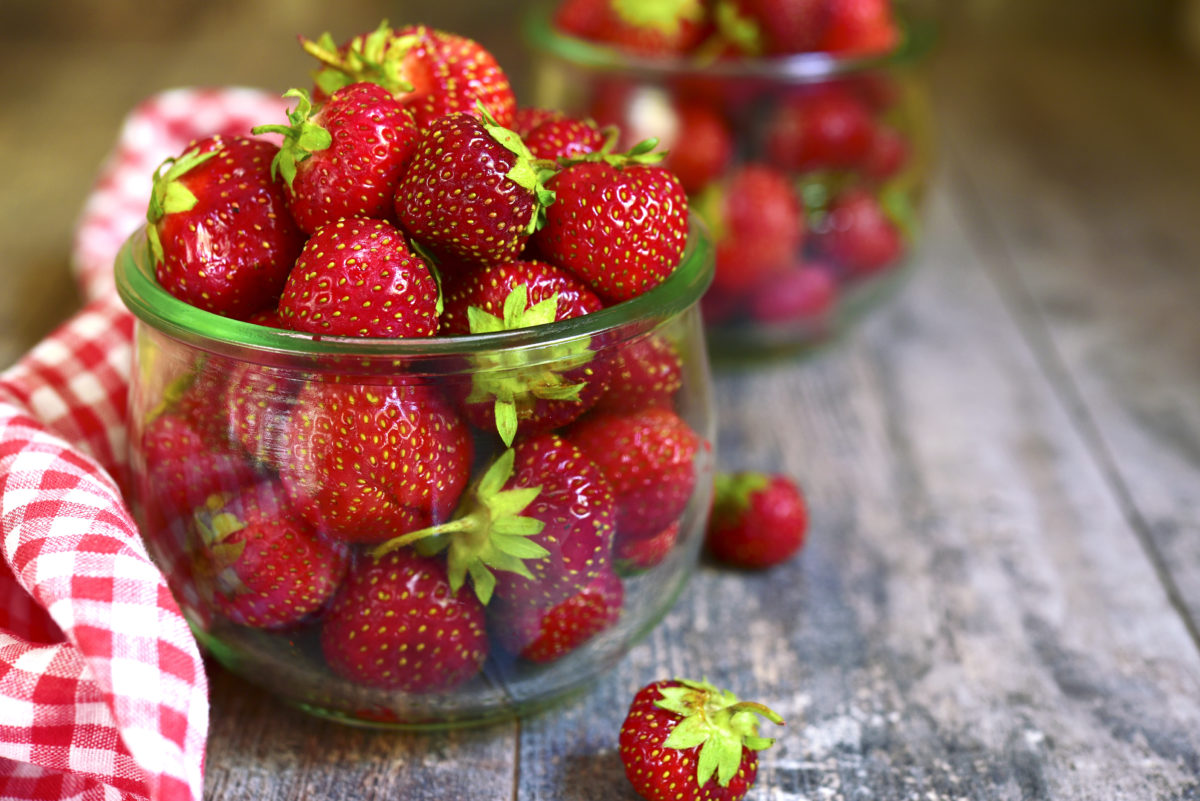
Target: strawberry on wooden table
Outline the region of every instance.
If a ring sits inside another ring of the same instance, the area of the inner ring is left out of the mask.
[[[318,227],[303,248],[287,280],[279,304],[279,316],[286,327],[315,334],[358,337],[427,337],[435,334],[438,327],[438,286],[425,260],[410,249],[402,233],[386,221],[367,218],[347,218]]]
[[[287,211],[284,185],[272,175],[271,164],[279,148],[268,142],[251,138],[215,136],[194,142],[180,157],[166,159],[155,173],[147,215],[149,244],[158,281],[168,293],[194,306],[224,316],[245,320],[258,311],[274,306],[293,263],[304,242],[303,234]]]
[[[414,693],[446,692],[473,678],[480,670],[489,650],[483,605],[470,593],[451,590],[443,563],[403,549],[375,558],[362,558],[353,566],[324,616],[320,636],[321,649],[327,663],[336,674],[353,682],[370,687]]]
[[[533,235],[534,246],[546,259],[568,269],[585,280],[599,296],[612,303],[634,298],[665,280],[679,262],[685,248],[688,231],[688,201],[684,189],[673,173],[658,164],[664,154],[653,152],[656,140],[646,140],[625,153],[596,152],[560,163],[565,165],[546,182],[555,200],[546,210],[545,225]]]
[[[272,163],[272,173],[281,176],[289,189],[286,200],[294,221],[310,235],[320,226],[344,217],[393,218],[393,189],[420,133],[411,112],[385,89],[375,83],[361,82],[340,88],[315,109],[306,91],[292,88],[283,96],[297,99],[296,107],[288,113],[289,125],[260,125],[252,129],[255,134],[279,133],[284,140]]]
[[[719,561],[735,566],[754,569],[769,567],[784,562],[802,548],[807,533],[808,511],[802,492],[794,480],[782,474],[766,474],[754,471],[719,474],[715,482],[715,497],[706,535],[706,546],[710,554]]]
[[[781,726],[784,720],[771,709],[759,703],[740,701],[733,693],[704,682],[680,679],[656,681],[637,691],[619,733],[619,752],[627,777],[637,792],[647,801],[740,801],[757,778],[758,752],[772,746],[774,739],[759,736],[759,716]]]

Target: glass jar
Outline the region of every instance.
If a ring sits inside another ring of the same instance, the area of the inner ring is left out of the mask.
[[[199,642],[225,667],[310,713],[357,724],[410,728],[474,724],[527,713],[582,688],[614,664],[667,612],[697,562],[712,493],[714,423],[710,372],[698,302],[712,278],[712,249],[702,227],[694,225],[681,263],[663,283],[641,296],[583,317],[508,332],[415,340],[382,340],[312,336],[219,317],[170,297],[156,282],[143,232],[129,239],[116,260],[117,288],[137,319],[129,414],[134,512],[144,539]],[[510,448],[496,432],[499,396],[517,412],[518,430]]]
[[[909,271],[921,236],[920,221],[932,154],[932,119],[922,61],[933,37],[928,25],[908,24],[897,49],[880,57],[841,57],[818,52],[775,57],[700,61],[637,57],[557,31],[545,8],[527,19],[526,33],[534,54],[533,102],[620,128],[622,148],[653,136],[686,189],[694,212],[704,219],[714,237],[716,276],[702,304],[711,353],[722,365],[802,353],[828,343],[892,294]]]

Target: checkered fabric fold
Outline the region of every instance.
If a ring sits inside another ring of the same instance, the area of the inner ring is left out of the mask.
[[[207,684],[199,651],[160,571],[149,560],[121,491],[127,482],[125,421],[133,321],[115,293],[111,267],[123,240],[143,222],[154,168],[166,157],[180,153],[192,139],[215,133],[246,134],[253,124],[282,121],[285,107],[281,98],[251,89],[176,89],[151,97],[131,112],[85,206],[79,222],[71,258],[87,305],[0,376],[0,681],[0,801],[78,799],[82,801],[184,801],[201,798],[208,717]]]

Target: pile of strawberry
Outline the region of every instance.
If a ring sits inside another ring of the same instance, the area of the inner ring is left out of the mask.
[[[562,0],[553,19],[559,31],[646,58],[628,71],[593,72],[577,110],[606,125],[617,125],[629,138],[652,129],[668,153],[664,164],[678,175],[695,209],[717,239],[717,269],[713,286],[705,300],[705,317],[718,343],[739,331],[770,331],[802,337],[821,337],[834,322],[839,302],[854,288],[902,263],[914,241],[914,214],[923,167],[912,139],[913,120],[905,86],[893,70],[864,61],[857,67],[799,81],[767,77],[746,65],[770,63],[783,72],[789,54],[820,52],[836,59],[886,55],[900,45],[899,28],[888,0],[671,0],[661,3],[637,3],[630,0]]]
[[[616,623],[623,614],[624,583],[670,556],[697,485],[697,456],[709,446],[680,415],[675,400],[685,382],[682,355],[668,328],[628,338],[595,336],[566,343],[548,363],[543,352],[483,353],[452,381],[405,373],[358,375],[356,365],[320,365],[311,376],[211,354],[192,365],[142,365],[169,377],[135,425],[140,513],[148,540],[190,615],[203,629],[278,632],[281,648],[307,641],[332,673],[360,687],[409,693],[447,692],[476,676],[491,653],[538,664],[558,660]],[[407,338],[489,333],[586,315],[637,296],[660,284],[679,263],[688,232],[686,192],[648,144],[617,154],[611,133],[554,111],[518,107],[506,75],[478,42],[421,26],[384,25],[336,45],[328,35],[302,44],[319,62],[312,88],[287,92],[294,101],[287,120],[198,141],[159,167],[148,212],[148,240],[159,283],[175,297],[214,314],[317,336]]]

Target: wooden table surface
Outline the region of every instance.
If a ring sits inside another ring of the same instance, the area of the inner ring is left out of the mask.
[[[671,613],[607,678],[574,702],[520,722],[438,734],[392,734],[341,727],[289,709],[214,666],[206,796],[215,801],[307,799],[631,799],[616,753],[617,730],[633,690],[649,680],[677,675],[703,676],[772,705],[790,721],[776,747],[765,754],[752,799],[1200,799],[1200,99],[1200,68],[1149,44],[946,41],[931,64],[940,128],[940,159],[919,268],[902,294],[837,347],[809,361],[717,376],[720,464],[788,470],[805,485],[813,513],[810,540],[796,561],[753,576],[702,565]],[[186,83],[244,83],[286,88],[309,68],[290,37],[329,28],[344,35],[401,13],[399,5],[347,0],[333,24],[311,0],[270,21],[255,3],[217,3],[183,34],[171,19],[152,19],[176,39],[111,30],[107,40],[78,33],[10,41],[0,71],[9,96],[0,115],[0,277],[0,366],[8,364],[78,306],[66,264],[72,222],[124,111],[149,91]],[[513,34],[463,4],[430,5],[425,20],[475,36],[492,46],[522,86],[524,56]]]

